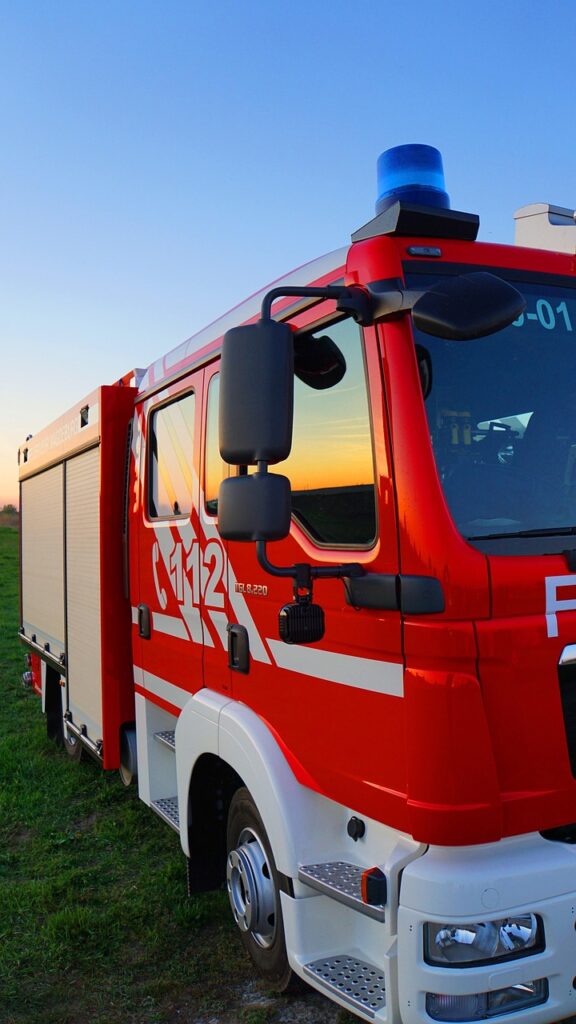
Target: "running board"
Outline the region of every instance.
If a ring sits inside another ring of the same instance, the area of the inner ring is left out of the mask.
[[[361,880],[364,869],[358,865],[341,861],[323,863],[300,866],[298,872],[299,880],[320,892],[347,906],[352,908],[365,915],[379,921],[385,921],[385,907],[380,904],[374,905],[363,902],[361,892]]]
[[[167,730],[154,733],[154,739],[158,742],[168,747],[173,751],[175,751],[175,730]]]
[[[372,1020],[386,1005],[385,978],[383,971],[355,957],[344,955],[319,959],[304,965],[304,974],[328,993],[339,998]]]
[[[179,815],[178,796],[163,798],[151,802],[151,807],[160,818],[173,828],[176,832],[180,831]]]

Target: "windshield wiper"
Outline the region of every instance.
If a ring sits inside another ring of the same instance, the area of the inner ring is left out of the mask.
[[[465,538],[469,541],[474,541],[515,538],[545,537],[574,535],[576,532],[576,527],[571,527],[561,528],[554,528],[538,529],[518,531],[500,532],[488,534],[476,535],[472,535]]]

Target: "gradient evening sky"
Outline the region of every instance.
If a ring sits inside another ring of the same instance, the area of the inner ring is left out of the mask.
[[[16,447],[96,386],[114,381],[131,367],[146,365],[273,278],[348,241],[350,232],[373,216],[376,156],[383,148],[407,142],[425,142],[441,148],[453,207],[481,214],[481,239],[512,242],[514,209],[531,201],[576,207],[575,85],[576,0],[325,0],[215,0],[0,0],[0,354],[0,504],[17,499]]]

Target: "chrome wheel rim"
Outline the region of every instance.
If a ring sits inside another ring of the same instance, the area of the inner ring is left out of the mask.
[[[227,889],[234,918],[240,930],[251,935],[257,944],[263,948],[269,948],[273,943],[276,932],[276,895],[270,866],[265,851],[257,834],[251,828],[244,828],[240,834],[237,847],[229,853],[227,863]]]

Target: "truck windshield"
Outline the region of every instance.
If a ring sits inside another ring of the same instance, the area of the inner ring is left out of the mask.
[[[491,336],[468,342],[445,341],[414,331],[430,433],[438,471],[449,509],[460,532],[482,550],[506,553],[559,551],[576,545],[565,534],[576,534],[576,281],[545,275],[517,274],[489,269],[508,279],[526,296],[526,311],[511,326]],[[439,279],[435,275],[407,273],[408,287],[425,288]],[[478,268],[450,268],[459,273]]]

